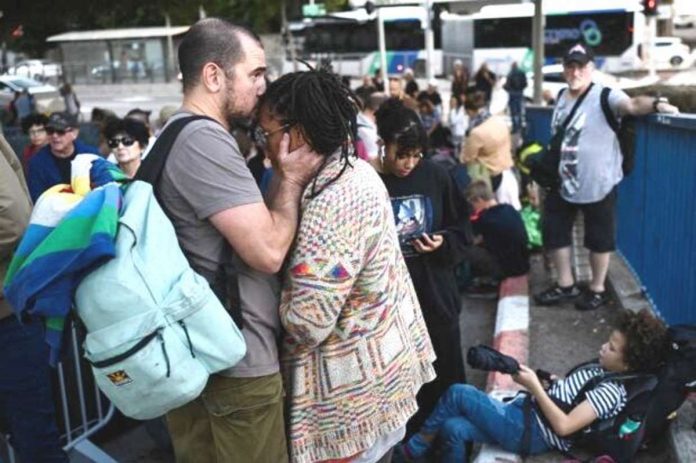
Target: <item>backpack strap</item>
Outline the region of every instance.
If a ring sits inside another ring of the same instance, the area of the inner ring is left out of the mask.
[[[152,185],[155,195],[159,199],[157,190],[164,168],[167,159],[172,147],[183,128],[191,122],[197,120],[206,119],[217,123],[218,122],[208,116],[198,115],[191,115],[193,116],[181,117],[171,122],[162,132],[157,138],[152,148],[138,170],[134,179],[144,181]]]
[[[170,217],[166,206],[159,195],[159,184],[170,152],[181,131],[190,123],[197,120],[207,120],[217,123],[214,119],[203,115],[193,115],[176,119],[169,123],[158,137],[148,155],[139,168],[134,179],[147,182],[152,185],[155,196],[166,215]],[[220,265],[215,272],[206,271],[202,269],[196,269],[198,273],[205,278],[220,301],[230,314],[239,329],[243,328],[243,322],[236,270],[230,262],[233,251],[229,244],[225,239]]]
[[[608,124],[612,129],[618,137],[620,125],[612,111],[609,102],[609,94],[611,93],[611,89],[607,87],[603,87],[600,96],[600,104],[606,120]]]

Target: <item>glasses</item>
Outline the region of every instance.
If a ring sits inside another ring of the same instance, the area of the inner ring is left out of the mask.
[[[28,131],[28,135],[31,136],[40,135],[46,133],[46,129],[44,128],[40,128],[38,129],[31,129]]]
[[[252,136],[257,145],[261,148],[265,148],[268,143],[268,138],[272,135],[281,131],[287,130],[293,125],[288,123],[289,124],[285,124],[278,128],[269,132],[265,130],[259,125],[254,128]]]
[[[116,148],[120,145],[118,144],[123,144],[124,147],[129,147],[133,145],[135,141],[133,138],[129,137],[115,137],[108,140],[107,143],[110,148]]]
[[[73,131],[73,128],[60,129],[56,129],[48,127],[45,129],[48,135],[51,135],[56,134],[60,136],[64,136],[65,134]]]

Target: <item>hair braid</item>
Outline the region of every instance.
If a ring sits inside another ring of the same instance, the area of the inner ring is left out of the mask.
[[[340,148],[342,166],[340,172],[326,183],[317,192],[316,185],[318,174],[313,181],[310,197],[316,197],[329,185],[338,179],[350,165],[350,157],[354,155],[353,144],[357,137],[357,124],[356,119],[359,106],[359,101],[353,92],[342,82],[338,76],[325,67],[315,69],[311,68],[307,71],[297,72],[284,75],[269,85],[268,89],[259,102],[259,107],[266,107],[276,116],[282,119],[284,124],[298,125],[306,141],[313,150],[326,158],[320,170],[324,168],[329,157]]]

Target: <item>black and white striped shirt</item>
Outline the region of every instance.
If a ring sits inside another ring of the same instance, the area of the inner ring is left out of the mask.
[[[627,394],[625,387],[621,383],[608,381],[587,392],[586,398],[597,415],[597,419],[602,420],[615,416],[625,407]],[[556,381],[548,391],[548,395],[570,405],[585,384],[592,378],[607,373],[601,367],[582,369],[573,373],[564,379]],[[571,446],[570,440],[558,436],[538,415],[537,420],[547,443],[551,446],[562,451],[568,451]],[[537,410],[537,414],[542,414],[541,410]]]

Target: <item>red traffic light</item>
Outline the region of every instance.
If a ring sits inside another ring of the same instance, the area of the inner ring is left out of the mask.
[[[17,26],[11,30],[11,37],[14,38],[18,38],[22,37],[24,33],[22,25],[19,25]]]
[[[643,13],[647,16],[654,16],[658,14],[658,0],[643,0]]]

